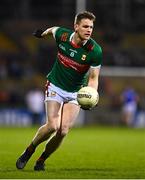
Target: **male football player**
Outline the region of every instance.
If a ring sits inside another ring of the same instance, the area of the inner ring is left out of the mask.
[[[32,34],[38,38],[42,38],[53,34],[58,50],[55,62],[51,71],[47,76],[47,86],[45,94],[46,119],[46,123],[39,128],[31,143],[30,144],[18,159],[15,166],[19,169],[23,169],[30,158],[35,151],[36,147],[41,143],[47,140],[47,142],[44,150],[40,156],[35,163],[34,170],[38,171],[45,170],[45,160],[58,148],[72,126],[79,112],[80,108],[77,101],[77,91],[83,86],[87,85],[92,87],[98,90],[98,80],[102,59],[102,52],[101,48],[91,37],[93,29],[95,18],[94,13],[86,11],[80,13],[75,16],[74,27],[74,31],[65,28],[59,27],[52,27],[45,30],[37,30]],[[87,78],[87,84],[85,83]]]

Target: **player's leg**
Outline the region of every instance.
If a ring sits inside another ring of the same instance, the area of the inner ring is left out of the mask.
[[[32,141],[32,142],[26,149],[23,153],[18,159],[16,163],[16,167],[19,169],[23,169],[30,158],[35,151],[36,147],[41,143],[48,139],[59,127],[60,123],[60,117],[59,112],[61,108],[61,104],[55,101],[46,101],[47,106],[46,111],[47,116],[46,114],[47,121],[46,119],[46,124],[45,124],[39,128],[35,136]]]
[[[56,134],[49,140],[45,147],[45,149],[43,153],[41,155],[36,162],[35,167],[34,165],[34,170],[44,170],[44,161],[58,148],[66,135],[74,123],[77,116],[79,112],[80,108],[78,105],[71,103],[66,103],[65,105],[64,103],[61,113],[61,122],[60,127]]]
[[[61,104],[57,102],[53,101],[47,101],[45,102],[46,112],[46,124],[40,127],[37,132],[35,136],[32,141],[32,142],[34,146],[38,146],[41,142],[43,142],[49,138],[55,131],[57,131],[60,125],[60,116]]]

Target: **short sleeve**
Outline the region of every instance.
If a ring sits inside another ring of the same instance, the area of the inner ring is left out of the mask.
[[[55,38],[56,32],[59,28],[60,27],[54,27],[52,30],[53,37]]]
[[[69,35],[69,30],[68,29],[59,27],[60,28],[57,28],[54,34],[54,39],[55,37],[56,42],[65,41],[66,41]]]
[[[91,68],[92,67],[101,67],[102,63],[102,49],[99,45],[95,47],[93,51],[92,60]]]

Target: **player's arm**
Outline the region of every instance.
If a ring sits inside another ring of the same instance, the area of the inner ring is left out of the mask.
[[[92,57],[93,57],[93,62],[90,68],[88,82],[88,86],[90,86],[94,88],[98,91],[99,78],[100,70],[102,62],[102,50],[100,46],[98,45],[97,44],[94,48],[93,54],[94,53]]]
[[[89,86],[96,89],[97,92],[98,90],[98,83],[100,70],[100,66],[98,67],[91,67],[89,71],[88,83],[88,87]],[[84,110],[91,110],[91,108],[88,108],[80,107]]]
[[[38,29],[33,32],[33,35],[38,38],[42,38],[48,35],[54,35],[56,31],[56,30],[59,28],[55,26],[50,28],[49,28],[44,31],[42,29]]]
[[[92,87],[96,89],[98,92],[98,83],[99,79],[100,67],[91,67],[89,71],[88,86]]]

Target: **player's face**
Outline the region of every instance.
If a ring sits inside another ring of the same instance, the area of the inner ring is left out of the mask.
[[[89,19],[82,19],[79,24],[75,24],[75,31],[78,35],[81,40],[87,40],[91,37],[93,29],[93,21]]]

